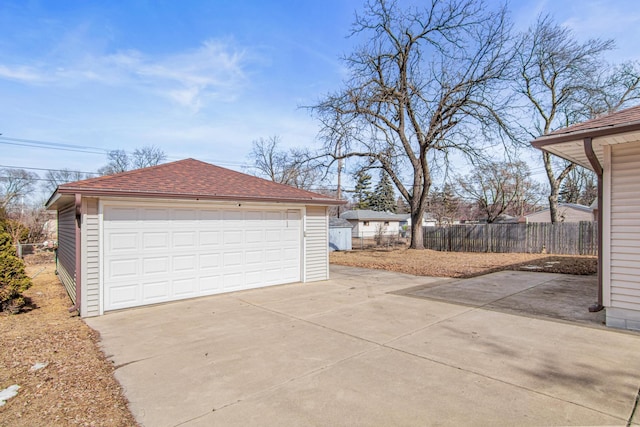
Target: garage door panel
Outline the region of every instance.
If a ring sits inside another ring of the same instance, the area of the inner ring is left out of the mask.
[[[169,258],[166,256],[162,257],[144,258],[142,263],[143,267],[142,275],[163,274],[167,274],[169,271]]]
[[[205,276],[200,277],[199,282],[199,286],[198,288],[201,294],[209,294],[219,292],[222,288],[222,276],[219,274],[215,275]]]
[[[220,246],[221,241],[220,238],[221,232],[216,230],[217,231],[200,231],[198,235],[199,235],[199,244],[200,248],[205,248],[216,247]]]
[[[220,261],[222,256],[218,253],[209,253],[207,254],[201,254],[199,257],[200,264],[199,266],[201,270],[217,269],[221,267]]]
[[[251,230],[249,229],[245,231],[245,243],[248,244],[256,244],[260,243],[264,241],[264,232],[261,230]]]
[[[173,282],[173,295],[180,297],[197,296],[197,281],[194,277],[189,279],[175,280]]]
[[[274,230],[268,229],[270,230],[266,230],[266,241],[267,243],[271,243],[280,242],[281,240],[281,235],[283,231],[282,229],[272,229]]]
[[[139,274],[138,267],[139,259],[111,259],[106,265],[107,272],[106,276],[108,280],[120,279],[123,280],[129,278],[137,278]]]
[[[169,248],[169,232],[154,232],[144,231],[140,233],[142,237],[142,248],[146,250],[151,250],[155,249],[166,250]]]
[[[228,290],[233,290],[242,289],[244,282],[244,274],[240,271],[228,273],[222,275],[222,285],[223,289]]]
[[[243,254],[240,250],[236,252],[227,252],[223,253],[223,268],[236,267],[241,267],[243,262]]]
[[[152,303],[166,301],[169,296],[169,280],[164,280],[162,281],[148,282],[142,284],[142,297],[143,303]]]
[[[239,230],[224,230],[223,233],[223,245],[243,245],[243,232]]]
[[[196,275],[197,261],[196,255],[183,255],[179,256],[172,256],[173,263],[173,267],[172,271],[176,272],[185,273],[190,272]]]
[[[111,234],[105,239],[107,250],[111,253],[120,253],[130,251],[138,251],[138,234],[135,232],[120,232]]]
[[[103,250],[105,310],[109,310],[283,283],[299,281],[301,272],[301,230],[302,224],[300,211],[245,209],[212,209],[199,207],[171,208],[142,206],[137,208],[105,206],[103,219],[105,243]],[[118,218],[112,222],[108,218]]]
[[[108,288],[107,297],[105,303],[105,305],[113,309],[122,308],[138,305],[141,302],[139,293],[140,291],[140,287],[138,283],[127,283],[116,286],[112,286]]]
[[[173,232],[172,237],[173,239],[172,244],[173,248],[191,248],[195,249],[196,245],[196,231],[181,231],[179,232]]]
[[[251,250],[245,252],[245,264],[250,268],[254,265],[262,265],[264,262],[264,251],[260,250]]]

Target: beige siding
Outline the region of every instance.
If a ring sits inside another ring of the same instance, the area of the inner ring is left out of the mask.
[[[75,205],[70,205],[58,211],[58,244],[57,271],[59,277],[74,304],[76,300],[75,279],[75,233],[76,229],[75,212]]]
[[[82,247],[83,266],[82,277],[82,286],[83,294],[81,297],[81,314],[83,317],[88,316],[96,316],[100,314],[100,297],[99,280],[100,274],[99,270],[100,266],[99,261],[99,226],[98,203],[98,199],[83,199]]]
[[[610,233],[611,237],[610,250],[610,307],[640,312],[640,194],[638,190],[640,163],[640,143],[613,145],[611,151],[611,192]]]
[[[314,281],[325,280],[329,278],[328,267],[328,224],[327,207],[308,206],[306,210],[306,217],[305,230],[306,234],[305,245],[305,281]]]

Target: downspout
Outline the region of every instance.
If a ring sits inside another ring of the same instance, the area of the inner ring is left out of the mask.
[[[597,176],[597,186],[598,210],[597,217],[598,239],[597,260],[598,282],[598,299],[596,303],[589,307],[589,312],[596,312],[600,311],[604,308],[603,304],[603,250],[602,252],[603,244],[603,169],[593,149],[592,140],[591,136],[583,139],[585,153],[593,169]]]
[[[76,221],[75,234],[75,286],[75,304],[67,311],[72,312],[77,311],[80,315],[81,287],[81,231],[82,215],[81,194],[75,194],[75,217]]]

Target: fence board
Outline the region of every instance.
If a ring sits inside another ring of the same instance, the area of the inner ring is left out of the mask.
[[[486,224],[460,225],[452,225],[444,227],[423,227],[425,248],[440,251],[465,252],[525,253],[540,253],[578,255],[597,255],[597,222],[583,222],[575,223]]]

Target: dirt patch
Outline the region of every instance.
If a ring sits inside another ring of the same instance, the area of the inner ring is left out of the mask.
[[[5,405],[0,407],[0,426],[33,426],[37,425],[62,426],[78,425],[85,426],[133,426],[137,425],[128,408],[120,386],[113,376],[114,367],[104,356],[98,346],[99,336],[80,319],[67,311],[71,303],[54,272],[54,264],[29,265],[27,272],[33,278],[33,286],[24,294],[31,299],[30,311],[16,315],[0,315],[1,334],[0,341],[0,391],[16,383],[20,388],[16,396],[8,400]]]
[[[571,256],[536,254],[473,253],[441,252],[430,250],[421,250],[401,249],[379,250],[357,250],[346,252],[330,252],[330,263],[348,266],[387,270],[422,276],[464,278],[477,276],[503,270],[515,270],[547,272],[569,274],[589,275],[597,273],[597,258],[588,256]]]

